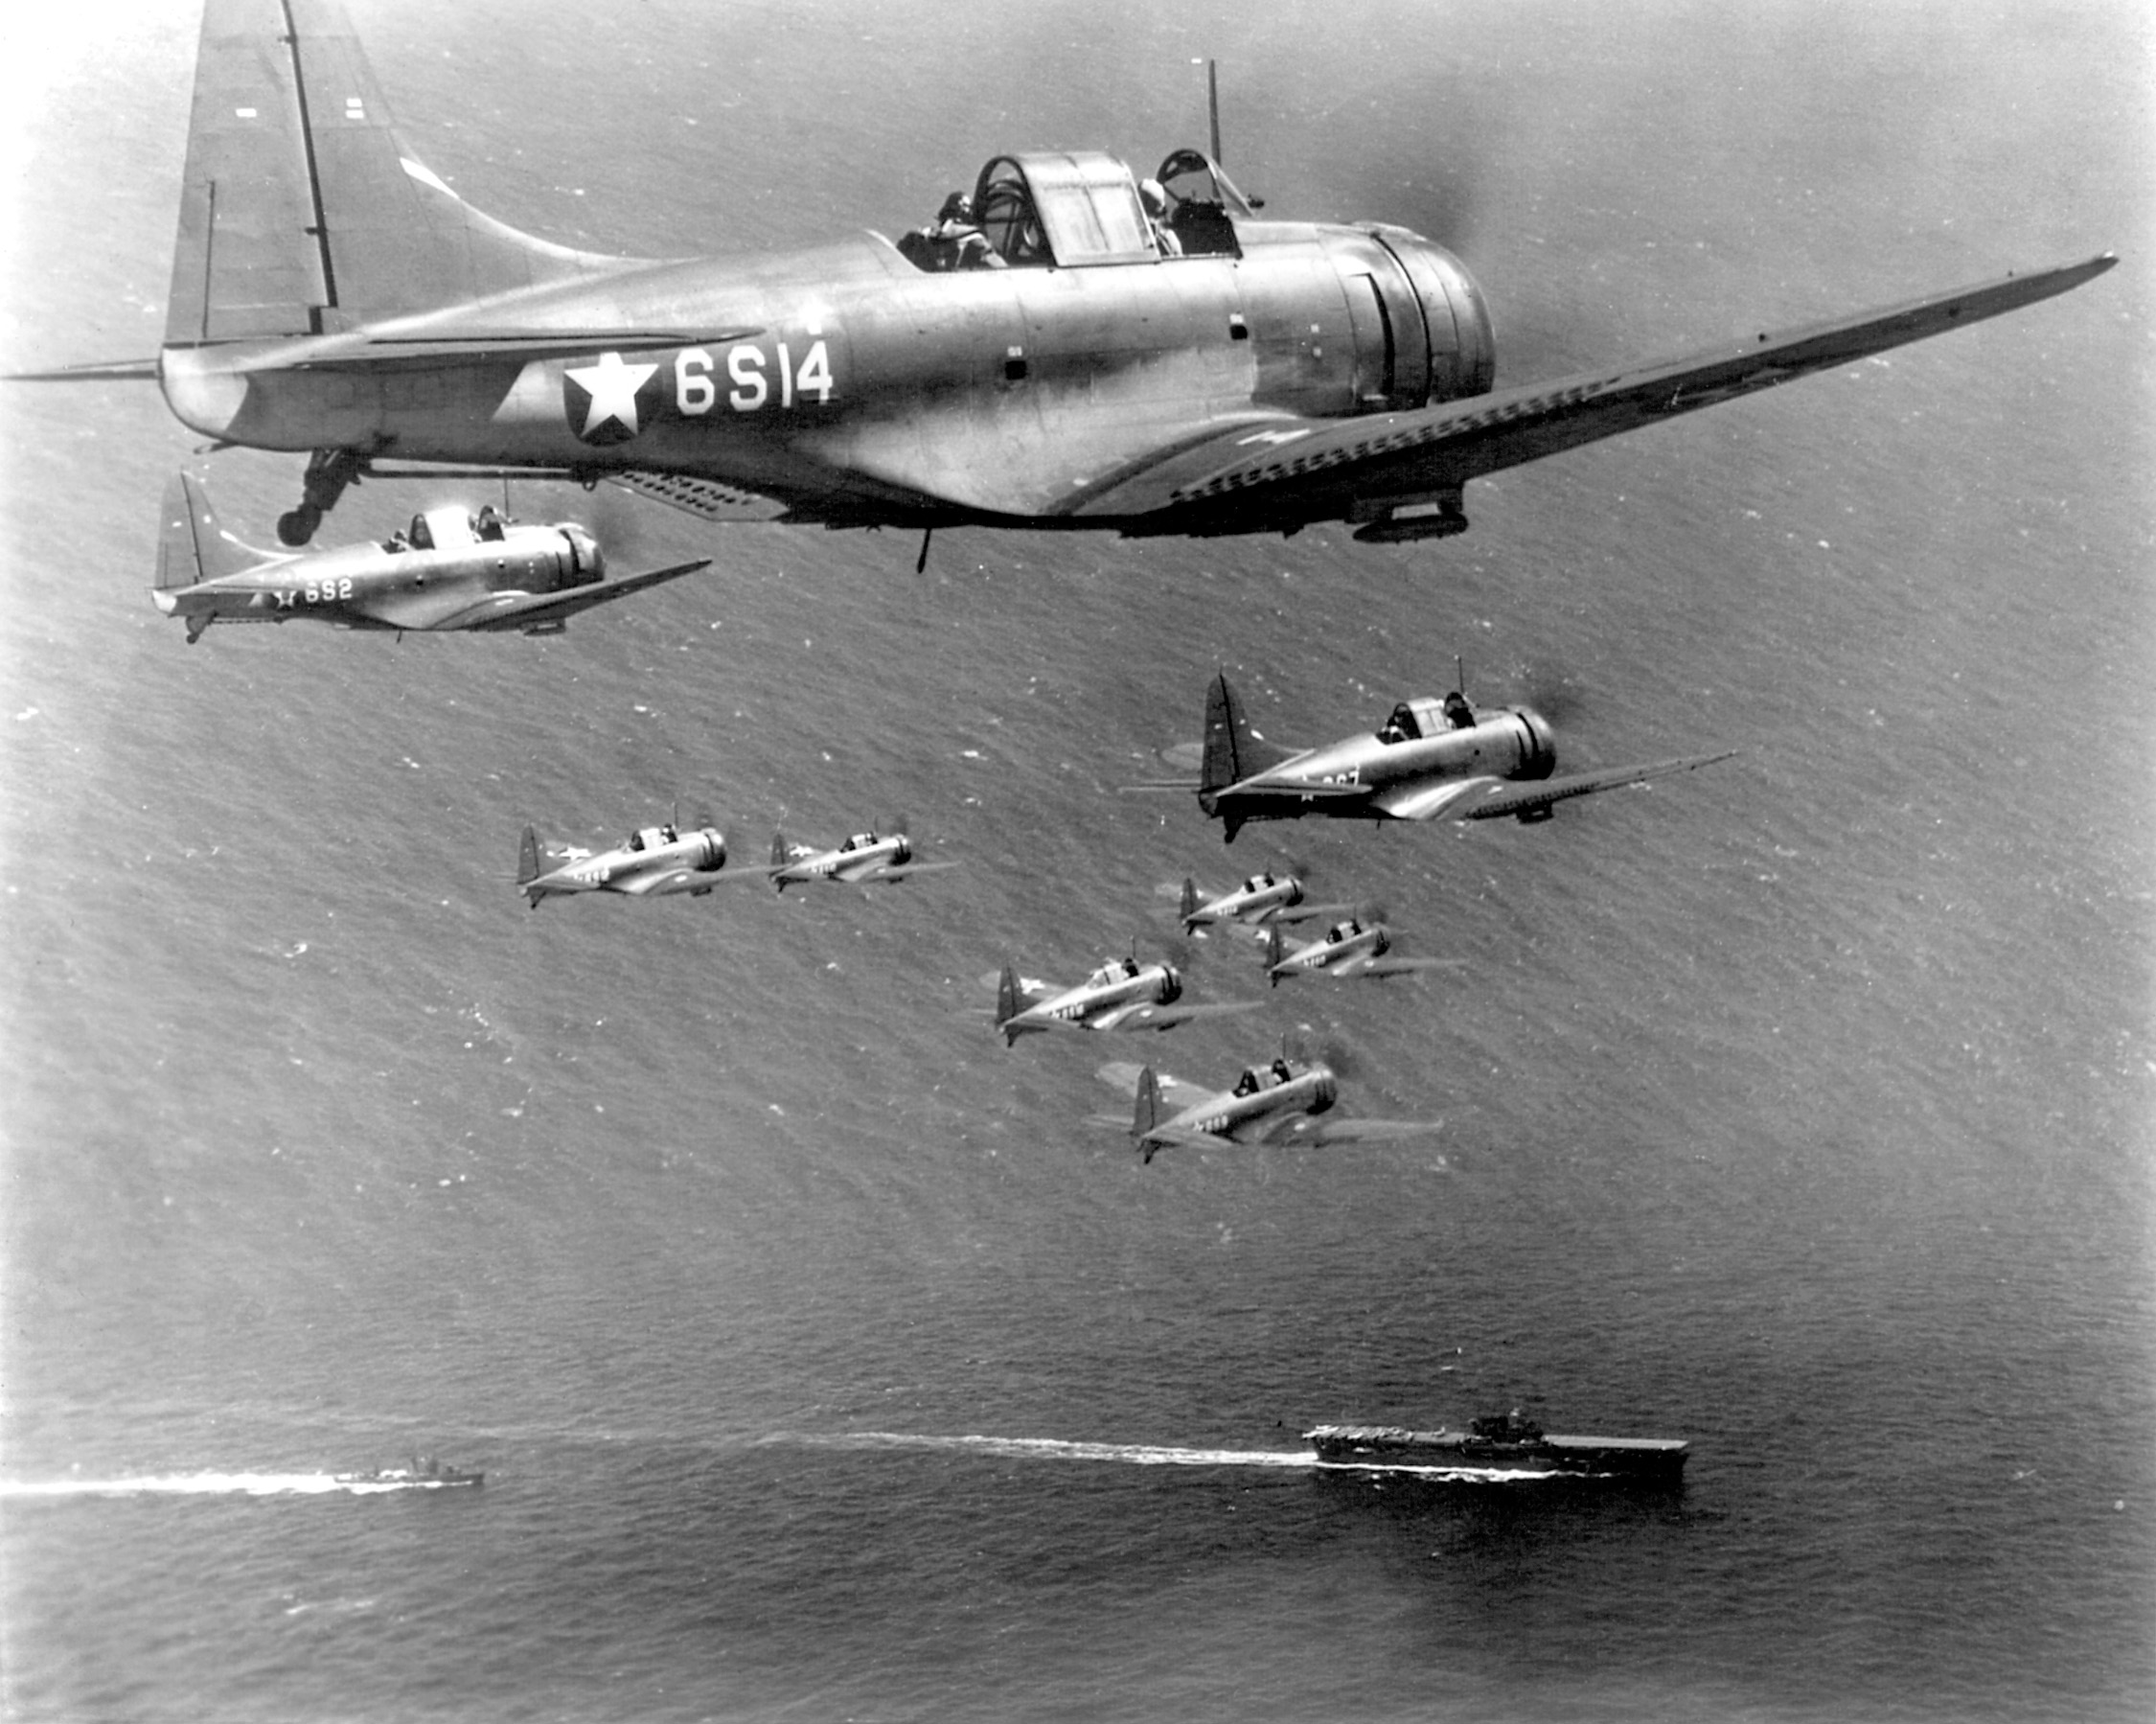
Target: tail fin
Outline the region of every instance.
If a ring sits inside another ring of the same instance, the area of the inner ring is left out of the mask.
[[[1263,740],[1249,724],[1240,701],[1223,673],[1218,673],[1208,690],[1199,794],[1202,800],[1294,754],[1296,750]]]
[[[241,573],[275,558],[275,553],[252,549],[220,528],[205,488],[186,472],[175,472],[165,490],[155,588],[162,589],[191,586],[204,581]]]
[[[1242,749],[1249,731],[1238,701],[1223,672],[1219,673],[1207,691],[1200,793],[1203,798],[1241,780],[1246,774],[1242,767]]]
[[[528,824],[523,829],[520,846],[517,878],[518,886],[527,890],[532,908],[536,908],[545,893],[543,888],[533,890],[530,885],[540,875],[541,867],[539,842],[534,825]]]
[[[617,269],[630,261],[573,251],[522,234],[471,209],[400,147],[361,47],[336,0],[205,0],[166,337],[169,347],[333,332],[368,319],[440,307],[570,275]]]
[[[1186,875],[1181,889],[1180,914],[1187,932],[1190,929],[1192,916],[1198,907],[1199,897],[1193,878]]]
[[[1277,986],[1280,977],[1275,974],[1271,974],[1283,960],[1283,944],[1281,932],[1277,923],[1270,923],[1268,927],[1264,960],[1273,985]]]
[[[1134,1120],[1130,1134],[1144,1152],[1146,1161],[1151,1161],[1152,1146],[1146,1141],[1159,1124],[1160,1104],[1158,1079],[1149,1064],[1141,1069],[1137,1082]]]
[[[1006,1033],[1006,1046],[1015,1045],[1016,1033],[1004,1028],[1021,1009],[1018,982],[1012,963],[1006,958],[999,980],[996,1017],[997,1027]]]

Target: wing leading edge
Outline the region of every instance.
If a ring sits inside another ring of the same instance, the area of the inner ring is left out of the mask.
[[[1291,519],[1325,518],[1328,499],[1342,514],[1352,497],[1406,496],[1456,488],[1465,481],[1847,363],[2064,293],[2111,268],[2118,259],[2107,252],[2080,263],[2021,274],[1799,329],[1617,371],[1597,371],[1413,411],[1327,421],[1284,415],[1257,429],[1242,422],[1206,440],[1142,461],[1077,495],[1062,512],[1077,517],[1176,517],[1168,531],[1202,531],[1212,514],[1250,513],[1254,503]]]

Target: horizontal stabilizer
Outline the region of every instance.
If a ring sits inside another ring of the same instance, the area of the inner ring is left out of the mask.
[[[72,382],[124,380],[155,380],[159,375],[156,359],[143,359],[80,363],[43,371],[8,373],[0,377],[0,380],[18,381],[52,381]]]

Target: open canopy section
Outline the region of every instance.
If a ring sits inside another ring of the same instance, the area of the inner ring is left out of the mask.
[[[993,250],[1010,266],[1082,266],[1154,262],[1160,256],[1129,168],[1102,151],[1027,153],[995,158],[980,172],[974,200],[974,217]]]

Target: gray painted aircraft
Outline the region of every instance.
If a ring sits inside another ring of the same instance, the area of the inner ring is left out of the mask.
[[[1191,877],[1186,876],[1182,885],[1180,915],[1185,934],[1203,926],[1232,922],[1250,927],[1315,919],[1351,909],[1351,904],[1307,904],[1303,883],[1293,874],[1282,876],[1269,868],[1245,880],[1240,885],[1223,894],[1204,896]]]
[[[1176,149],[1145,180],[1097,149],[998,154],[946,223],[897,244],[872,232],[765,256],[661,261],[576,251],[515,230],[467,205],[401,142],[358,40],[334,0],[206,0],[166,328],[159,356],[32,376],[156,379],[176,417],[218,445],[310,452],[300,503],[278,523],[285,543],[305,543],[349,484],[395,460],[616,480],[705,517],[866,526],[980,525],[1199,536],[1280,531],[1342,519],[1365,541],[1417,540],[1464,531],[1467,481],[2030,305],[2091,280],[2117,261],[2107,253],[1690,354],[1498,389],[1491,316],[1477,282],[1443,245],[1394,224],[1262,219],[1218,165],[1219,150]]]
[[[1298,976],[1322,975],[1342,978],[1352,977],[1379,979],[1457,966],[1457,960],[1389,955],[1392,932],[1383,922],[1365,923],[1351,916],[1330,928],[1323,936],[1285,953],[1278,925],[1269,927],[1266,949],[1267,973],[1273,985]]]
[[[1136,1072],[1135,1113],[1129,1132],[1146,1163],[1164,1146],[1211,1147],[1224,1140],[1243,1144],[1283,1142],[1319,1147],[1342,1142],[1390,1140],[1433,1134],[1441,1129],[1440,1122],[1320,1118],[1338,1100],[1338,1080],[1332,1069],[1321,1062],[1304,1063],[1282,1057],[1245,1069],[1231,1089],[1214,1092],[1171,1077],[1158,1077],[1149,1065]],[[1112,1066],[1103,1069],[1103,1077],[1123,1088],[1129,1067]]]
[[[517,883],[535,910],[545,896],[608,891],[634,897],[708,893],[722,880],[726,855],[724,836],[708,823],[685,833],[672,820],[662,825],[638,830],[619,846],[597,854],[582,849],[542,847],[533,826],[525,825],[521,839]]]
[[[881,836],[873,830],[850,836],[834,847],[788,843],[782,832],[774,832],[769,867],[760,877],[769,879],[779,892],[793,884],[895,884],[916,874],[957,866],[957,861],[913,862],[910,838],[903,832]]]
[[[1107,960],[1081,983],[1060,989],[1036,980],[1021,980],[1008,960],[999,978],[996,1026],[1011,1046],[1021,1034],[1068,1028],[1094,1030],[1166,1030],[1192,1021],[1258,1009],[1259,1001],[1179,1003],[1183,984],[1176,968],[1164,961],[1140,965],[1134,955]]]
[[[1379,820],[1485,819],[1511,816],[1528,823],[1549,818],[1558,801],[1730,759],[1734,750],[1555,777],[1555,746],[1548,723],[1531,709],[1492,707],[1478,715],[1460,692],[1400,701],[1381,728],[1308,750],[1268,743],[1252,729],[1231,686],[1221,673],[1208,690],[1199,799],[1206,816],[1222,819],[1228,842],[1248,821],[1319,816]],[[1190,788],[1185,783],[1133,788]]]
[[[154,601],[161,612],[183,619],[191,646],[214,624],[276,623],[306,619],[355,629],[427,632],[469,631],[561,632],[571,614],[709,566],[708,558],[627,576],[606,577],[602,548],[585,528],[570,521],[547,526],[516,524],[485,506],[475,516],[456,506],[426,510],[388,540],[306,553],[275,552],[251,548],[220,527],[204,487],[189,474],[177,473],[167,487]]]

